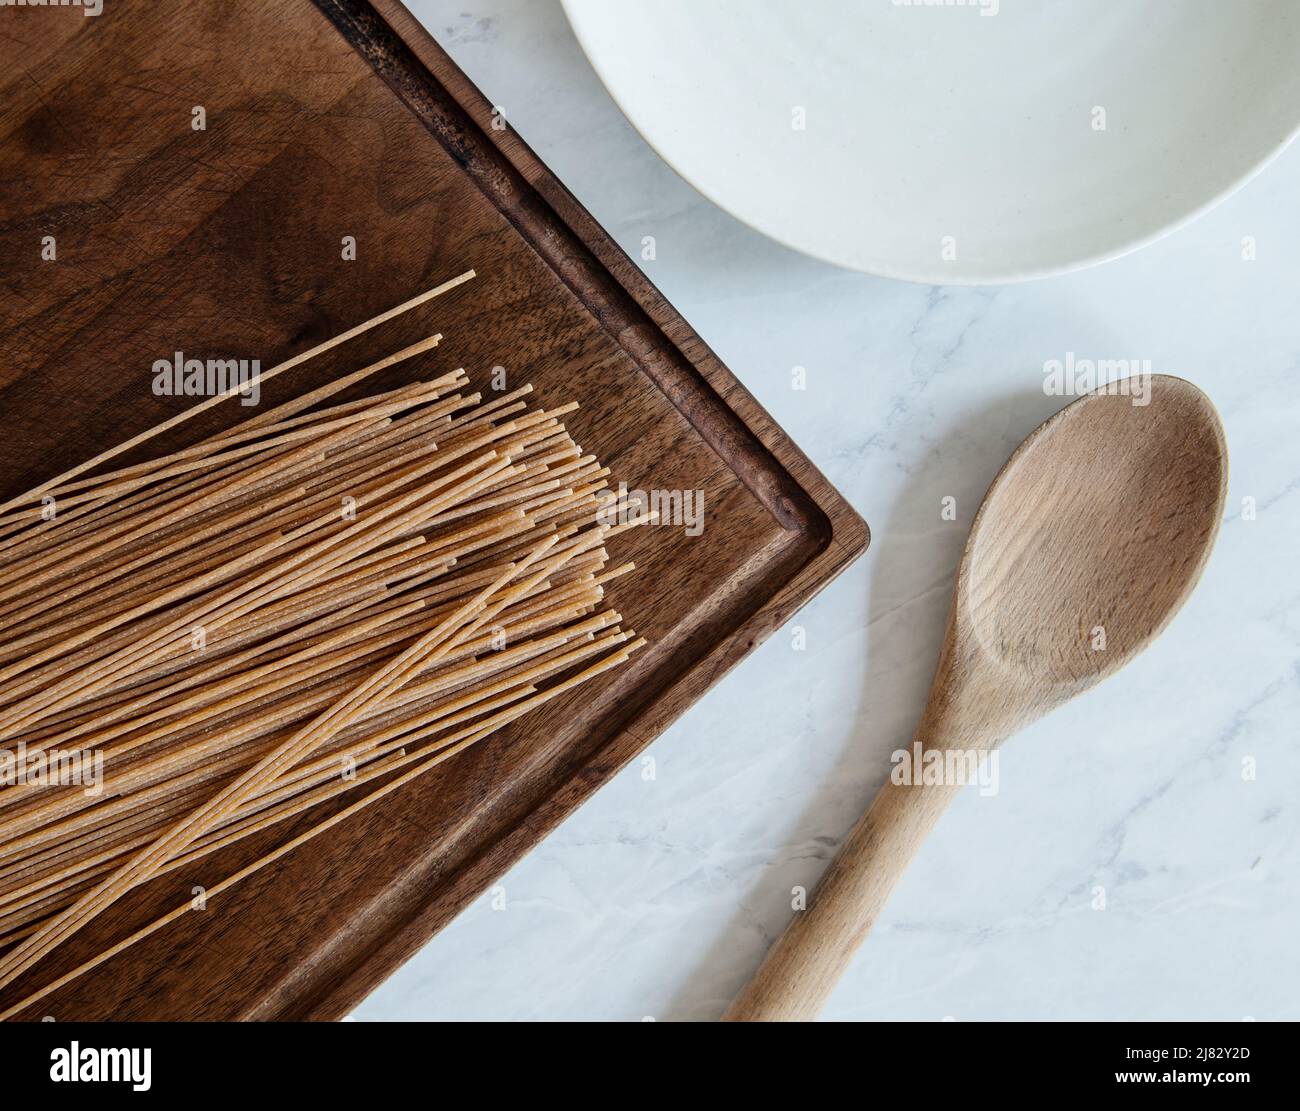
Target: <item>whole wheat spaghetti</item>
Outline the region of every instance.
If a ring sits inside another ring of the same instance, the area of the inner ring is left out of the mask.
[[[576,406],[539,407],[527,387],[484,398],[457,369],[343,401],[338,398],[399,363],[411,368],[439,342],[435,335],[193,445],[111,469],[110,462],[230,395],[214,397],[0,506],[0,748],[11,757],[0,791],[0,987],[24,983],[45,957],[136,887],[252,836],[292,828],[270,852],[206,888],[215,895],[518,718],[626,661],[642,644],[604,604],[604,585],[633,566],[608,566],[607,538],[629,526],[608,527],[607,470],[575,444],[561,419]],[[1,1016],[7,1017],[185,913],[182,906],[30,993]],[[469,279],[471,271],[268,371],[279,374]],[[319,809],[319,819],[305,829],[287,821]]]

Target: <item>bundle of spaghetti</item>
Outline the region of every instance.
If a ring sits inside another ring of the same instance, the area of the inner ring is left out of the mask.
[[[609,526],[608,470],[574,443],[562,419],[577,406],[536,407],[527,386],[485,399],[458,369],[341,403],[337,396],[381,371],[432,350],[433,337],[197,444],[109,470],[115,450],[0,507],[0,725],[3,747],[47,773],[0,786],[0,986],[9,985],[133,888],[258,834],[268,862],[539,706],[626,661],[643,644],[604,603],[605,584],[633,568],[610,564],[605,542],[628,525]]]

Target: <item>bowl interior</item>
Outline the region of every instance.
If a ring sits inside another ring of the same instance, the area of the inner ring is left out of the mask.
[[[1079,0],[801,0],[564,0],[580,41],[624,113],[679,174],[733,215],[782,242],[828,261],[883,275],[935,282],[990,282],[1038,276],[1111,258],[1168,230],[1231,190],[1284,146],[1300,124],[1300,5],[1290,0],[1171,0],[1101,4]]]

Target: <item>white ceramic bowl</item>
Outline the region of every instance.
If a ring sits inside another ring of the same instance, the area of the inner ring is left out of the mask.
[[[1282,149],[1300,127],[1300,0],[562,0],[580,42],[616,102],[649,143],[697,190],[754,228],[820,259],[876,274],[932,283],[995,283],[1039,277],[1101,262],[1140,247],[1194,217],[1240,185]]]

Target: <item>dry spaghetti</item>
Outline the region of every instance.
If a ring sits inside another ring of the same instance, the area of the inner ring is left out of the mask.
[[[347,804],[208,889],[214,895],[533,709],[624,662],[642,644],[603,603],[604,584],[632,566],[608,567],[606,514],[608,470],[577,447],[561,419],[577,406],[534,407],[528,386],[484,400],[461,369],[340,404],[335,397],[384,370],[435,348],[433,336],[190,447],[110,470],[105,465],[223,398],[213,398],[0,506],[0,733],[29,760],[55,767],[66,754],[94,754],[104,770],[99,792],[57,782],[16,782],[0,789],[0,987],[8,986],[138,885],[351,792]],[[473,277],[471,271],[272,369],[278,374]],[[5,1018],[184,913],[183,905],[10,1008]]]

